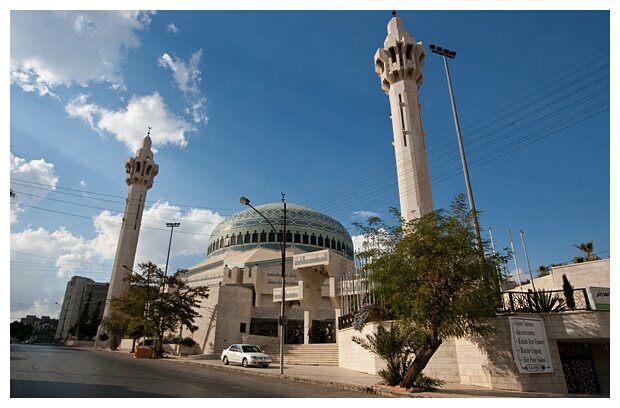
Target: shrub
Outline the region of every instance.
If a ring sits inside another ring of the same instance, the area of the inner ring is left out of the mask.
[[[414,357],[415,353],[421,349],[424,343],[419,331],[407,327],[401,323],[392,323],[389,331],[382,326],[378,326],[377,333],[367,335],[365,339],[353,336],[352,340],[367,350],[375,354],[386,363],[387,369],[379,371],[379,375],[384,379],[386,384],[391,386],[400,385],[404,378],[406,372]]]
[[[441,380],[432,378],[425,375],[426,374],[420,373],[417,377],[415,381],[415,385],[420,388],[421,388],[425,391],[434,391],[445,384],[445,382]]]

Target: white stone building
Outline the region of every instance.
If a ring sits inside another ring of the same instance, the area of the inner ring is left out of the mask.
[[[197,353],[219,353],[231,344],[251,340],[263,347],[278,343],[278,324],[281,311],[282,285],[282,256],[281,245],[284,203],[275,203],[249,208],[227,218],[214,229],[208,244],[207,257],[204,261],[191,267],[184,276],[190,286],[199,285],[209,286],[209,297],[202,303],[196,325],[200,328],[191,336],[198,344]],[[349,232],[337,221],[316,211],[293,204],[286,204],[285,289],[286,344],[337,343],[337,321],[341,314],[339,278],[348,271],[353,271],[353,245]],[[183,336],[190,335],[185,328]]]

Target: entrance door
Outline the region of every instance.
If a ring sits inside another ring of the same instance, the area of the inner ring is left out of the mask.
[[[568,393],[581,394],[601,394],[600,386],[591,352],[591,346],[586,343],[558,343],[562,366],[567,386]]]
[[[335,319],[329,319],[324,321],[313,320],[310,335],[310,343],[336,343],[335,323]]]

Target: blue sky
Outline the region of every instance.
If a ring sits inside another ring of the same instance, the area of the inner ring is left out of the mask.
[[[169,269],[188,268],[204,259],[210,232],[225,217],[244,209],[237,199],[244,194],[255,205],[280,201],[282,191],[287,202],[313,208],[338,220],[356,237],[352,223],[376,214],[391,222],[389,208],[399,206],[388,99],[374,70],[374,53],[383,46],[392,10],[340,11],[159,11],[155,12],[73,11],[26,11],[10,13],[10,147],[10,186],[18,195],[10,201],[10,321],[29,314],[58,316],[67,281],[75,274],[106,283],[110,277],[127,188],[124,181],[124,166],[150,128],[159,173],[148,195],[136,262],[151,261],[165,265],[170,231],[165,222],[181,222],[173,237]],[[427,48],[432,43],[458,52],[449,65],[476,206],[484,239],[492,232],[496,249],[510,247],[508,231],[512,233],[518,264],[526,278],[528,267],[519,231],[523,231],[530,267],[569,262],[581,253],[572,245],[594,240],[595,252],[602,258],[610,257],[610,2],[593,2],[603,10],[492,11],[396,10],[408,33],[424,44],[427,54],[420,96],[435,209],[446,208],[459,193],[466,193],[443,61]]]

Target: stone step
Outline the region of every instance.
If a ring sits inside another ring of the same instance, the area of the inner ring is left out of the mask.
[[[339,361],[338,348],[337,344],[331,343],[327,344],[292,345],[285,345],[283,352],[285,364],[302,365],[339,366]],[[269,347],[265,347],[264,351],[270,355],[274,363],[279,364],[279,349],[278,345],[270,345]]]

